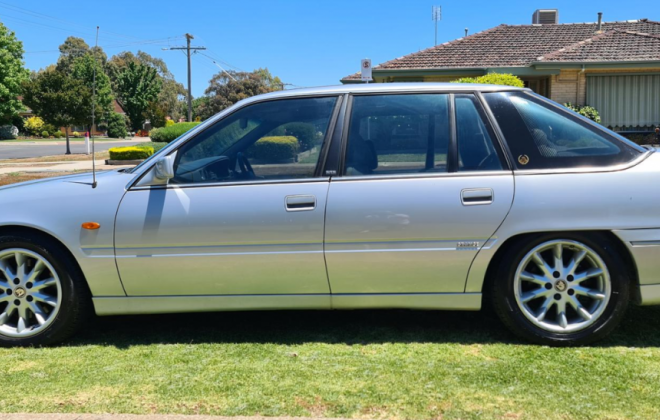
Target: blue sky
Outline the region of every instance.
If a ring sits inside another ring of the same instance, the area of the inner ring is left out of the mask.
[[[58,56],[57,48],[68,35],[80,36],[93,45],[96,24],[101,27],[100,44],[109,56],[125,50],[136,51],[140,49],[164,59],[177,80],[186,84],[186,58],[180,51],[163,51],[163,47],[184,45],[183,33],[189,32],[195,36],[194,44],[209,47],[204,53],[212,57],[223,67],[249,71],[265,66],[285,82],[300,87],[338,84],[340,78],[358,70],[360,59],[370,57],[375,64],[432,46],[434,41],[434,27],[431,18],[432,5],[442,5],[443,15],[438,32],[439,43],[463,36],[466,26],[471,34],[501,24],[529,24],[535,8],[558,8],[560,23],[596,21],[598,11],[604,12],[605,21],[646,18],[660,20],[657,0],[617,1],[531,1],[527,0],[489,1],[460,1],[322,0],[158,1],[121,0],[105,1],[0,0],[0,21],[13,30],[24,43],[25,59],[28,68],[36,70],[55,62]],[[193,96],[202,95],[210,78],[220,69],[207,57],[200,54],[193,57]]]

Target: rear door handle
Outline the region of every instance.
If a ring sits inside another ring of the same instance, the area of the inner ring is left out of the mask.
[[[475,188],[471,189],[463,189],[461,192],[461,198],[462,204],[466,206],[475,205],[488,205],[492,203],[494,199],[494,194],[492,188]]]
[[[316,206],[316,200],[315,196],[309,195],[291,195],[285,197],[285,205],[286,211],[292,212],[297,211],[307,211],[314,210]]]

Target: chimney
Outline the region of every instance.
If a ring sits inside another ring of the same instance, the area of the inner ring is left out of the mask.
[[[470,29],[466,28],[465,29],[465,37],[469,36],[468,35],[468,30]]]
[[[603,13],[602,12],[598,12],[598,19],[597,28],[597,32],[601,32],[602,30],[602,17]]]

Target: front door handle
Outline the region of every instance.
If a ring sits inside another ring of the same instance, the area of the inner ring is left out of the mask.
[[[494,194],[492,188],[475,188],[471,189],[463,189],[461,192],[461,198],[462,204],[466,206],[475,205],[488,205],[492,203],[494,199]]]
[[[292,212],[297,211],[307,211],[314,210],[316,206],[316,200],[315,196],[309,195],[291,195],[285,197],[285,205],[286,211]]]

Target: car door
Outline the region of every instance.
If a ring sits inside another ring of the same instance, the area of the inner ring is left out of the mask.
[[[495,243],[493,235],[511,207],[514,189],[512,173],[478,99],[472,94],[439,94],[402,94],[353,96],[346,138],[343,176],[333,178],[329,190],[326,218],[326,261],[333,295],[352,294],[464,293],[468,270],[478,251]]]
[[[127,294],[133,296],[249,295],[329,294],[329,289],[323,254],[324,215],[329,179],[315,176],[338,109],[338,97],[311,97],[262,101],[237,110],[203,131],[179,147],[174,160],[174,178],[165,186],[133,186],[126,194],[118,210],[115,235],[117,266]]]

